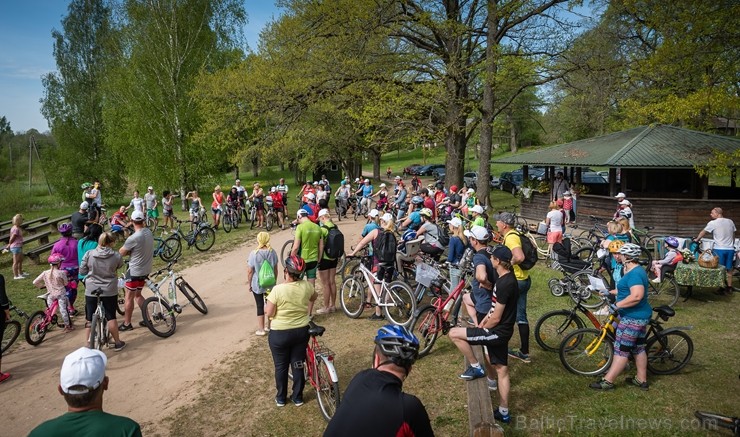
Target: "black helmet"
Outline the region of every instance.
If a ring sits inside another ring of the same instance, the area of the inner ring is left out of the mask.
[[[304,260],[298,256],[292,255],[286,258],[284,263],[285,267],[291,275],[299,276],[303,274],[306,268],[306,264]]]

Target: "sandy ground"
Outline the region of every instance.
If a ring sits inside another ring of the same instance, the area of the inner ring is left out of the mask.
[[[141,424],[145,435],[155,432],[167,434],[168,425],[158,422],[195,398],[202,381],[221,366],[225,358],[232,353],[247,348],[254,342],[266,342],[266,337],[255,337],[256,313],[254,300],[246,288],[246,261],[249,253],[254,247],[254,238],[232,251],[216,256],[207,253],[199,256],[212,257],[206,262],[180,272],[203,298],[209,309],[208,315],[202,315],[189,305],[177,319],[177,332],[166,340],[155,336],[148,329],[139,327],[140,311],[135,311],[133,322],[136,329],[122,334],[122,339],[127,342],[126,348],[119,352],[107,349],[110,386],[104,397],[104,409],[111,413],[131,417]],[[3,358],[2,369],[14,376],[0,386],[3,436],[26,436],[37,424],[66,412],[66,404],[58,392],[59,372],[64,356],[85,343],[84,317],[78,315],[76,322],[79,330],[65,335],[58,328],[50,332],[40,346],[32,347],[20,338],[22,345]],[[364,220],[337,222],[344,234],[347,249],[358,241]],[[279,252],[285,242],[294,235],[287,230],[272,233],[271,245]],[[145,289],[145,297],[152,294]]]

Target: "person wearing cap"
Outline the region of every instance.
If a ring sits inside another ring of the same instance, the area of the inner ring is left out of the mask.
[[[345,218],[349,207],[349,198],[351,191],[348,183],[344,180],[340,181],[340,185],[334,194],[335,196],[335,202],[340,211]]]
[[[105,232],[98,238],[98,246],[84,255],[80,264],[80,274],[84,277],[85,291],[85,302],[86,338],[90,337],[90,324],[97,307],[97,297],[93,295],[93,291],[102,290],[100,300],[103,306],[109,332],[113,338],[115,351],[121,351],[125,346],[125,342],[120,340],[116,316],[118,296],[118,280],[117,271],[124,265],[122,256],[111,248],[116,239],[111,233]]]
[[[422,223],[417,232],[417,238],[422,237],[424,238],[420,245],[420,249],[421,251],[430,255],[436,259],[441,255],[444,250],[444,247],[439,240],[439,229],[436,224],[432,221],[432,211],[427,208],[423,208],[419,213],[422,218]]]
[[[361,235],[363,238],[371,232],[376,229],[380,228],[379,221],[380,212],[376,209],[372,209],[368,214],[367,224],[363,228]]]
[[[152,186],[147,186],[147,192],[144,196],[147,217],[153,219],[155,223],[154,229],[156,229],[158,225],[158,219],[159,215],[158,210],[158,203],[157,197]]]
[[[478,226],[485,227],[486,223],[485,219],[482,214],[484,213],[484,208],[480,205],[475,205],[470,208],[470,212],[472,217],[472,226]]]
[[[470,214],[471,210],[474,206],[479,204],[477,197],[473,188],[469,188],[465,193],[463,200],[463,214],[468,215]]]
[[[419,194],[424,200],[423,204],[424,208],[429,208],[432,212],[432,220],[436,220],[436,203],[431,196],[428,188],[422,188]]]
[[[448,247],[448,254],[447,261],[454,266],[450,266],[450,283],[453,290],[460,280],[461,272],[459,268],[455,267],[462,258],[466,247],[468,246],[468,239],[464,234],[464,230],[462,220],[456,216],[451,219],[446,221],[449,227],[449,233],[450,239]]]
[[[282,195],[283,199],[283,205],[285,210],[284,212],[286,219],[289,213],[288,210],[288,195],[289,187],[285,182],[285,178],[280,178],[279,183],[276,187],[277,191]]]
[[[28,437],[97,436],[116,436],[141,437],[141,430],[139,424],[130,418],[114,415],[103,411],[103,396],[109,385],[109,379],[106,375],[107,357],[102,351],[82,347],[66,356],[61,367],[58,391],[64,398],[68,406],[68,412],[58,417],[44,422],[32,430]]]
[[[468,238],[469,243],[474,252],[472,263],[474,274],[471,283],[471,292],[463,295],[463,300],[468,314],[475,325],[477,325],[487,313],[490,309],[491,303],[491,293],[493,285],[496,280],[496,275],[489,258],[488,252],[486,251],[487,245],[491,238],[490,234],[486,228],[477,226],[473,226],[470,230],[464,230],[464,236]]]
[[[71,216],[72,230],[72,235],[75,239],[80,240],[83,236],[88,220],[89,220],[88,215],[89,204],[84,200],[80,205],[78,211],[74,212]]]
[[[406,188],[404,183],[399,179],[396,184],[393,205],[392,205],[396,212],[396,222],[399,222],[406,213],[408,207],[407,200],[408,196],[408,192]]]
[[[494,412],[494,419],[506,423],[511,421],[509,410],[510,377],[508,367],[508,344],[513,334],[518,304],[518,282],[512,273],[512,252],[507,246],[498,246],[493,250],[489,261],[497,276],[495,284],[491,284],[490,307],[474,328],[452,328],[449,337],[471,364],[467,370],[460,377],[467,380],[479,378],[485,375],[473,352],[472,345],[484,345],[487,352],[486,368],[489,376],[488,383],[490,388],[498,388],[500,402],[498,407]],[[480,232],[480,228],[476,227],[468,231],[474,234]],[[497,381],[490,379],[494,372],[497,376]],[[476,278],[480,275],[476,266]]]
[[[365,179],[362,186],[355,192],[355,195],[361,196],[360,207],[366,211],[370,210],[372,198],[374,188],[371,184],[369,179]]]
[[[347,257],[355,256],[361,249],[368,245],[372,249],[373,257],[373,265],[372,270],[378,279],[388,282],[392,281],[395,270],[395,264],[393,263],[387,265],[381,264],[376,251],[374,250],[379,238],[383,232],[395,232],[395,223],[393,217],[390,213],[385,213],[380,218],[378,228],[373,230],[366,235],[361,240],[352,251],[346,254]],[[381,313],[381,307],[376,305],[374,314],[369,317],[370,320],[382,320],[385,318]],[[366,307],[371,306],[372,293],[366,292]],[[380,283],[376,283],[374,286],[378,295],[380,294]]]
[[[131,322],[135,302],[140,309],[145,301],[141,294],[146,279],[152,271],[154,238],[152,232],[145,225],[145,215],[140,211],[134,211],[131,217],[134,225],[134,233],[128,237],[118,252],[123,256],[129,256],[129,267],[124,285],[125,289],[124,308],[124,321],[119,327],[119,331],[128,331],[133,329]],[[139,326],[145,326],[143,320]]]
[[[565,223],[575,223],[575,215],[573,207],[574,205],[573,198],[570,191],[563,192],[563,209],[565,213]]]
[[[527,294],[531,286],[531,279],[527,270],[523,270],[519,265],[525,258],[522,246],[520,234],[514,228],[516,221],[516,217],[513,213],[507,212],[502,212],[495,217],[498,231],[503,235],[504,241],[504,245],[510,249],[512,253],[511,263],[513,266],[513,271],[517,281],[518,289],[518,298],[516,315],[516,319],[521,343],[519,350],[510,350],[509,355],[526,363],[532,362],[529,356],[529,343],[530,329],[527,316]]]
[[[305,273],[306,278],[311,285],[315,286],[319,256],[323,251],[323,242],[321,229],[315,222],[311,220],[306,209],[299,209],[297,215],[298,226],[296,227],[295,234],[291,251],[291,256],[299,256],[306,262]],[[308,314],[311,315],[313,308],[313,301],[308,305]]]
[[[626,196],[624,192],[620,192],[615,196],[614,196],[617,202],[617,208],[613,216],[614,221],[620,217],[621,205],[621,201],[626,200]],[[629,203],[630,208],[631,207],[631,203]]]
[[[316,202],[316,196],[312,191],[305,196],[306,203],[300,208],[305,211],[306,211],[310,220],[315,223],[318,223],[318,213],[321,209]]]
[[[317,310],[317,314],[326,314],[336,311],[336,297],[337,293],[336,276],[336,271],[338,263],[338,258],[330,258],[324,249],[321,253],[321,259],[318,265],[318,275],[323,288],[323,308]],[[321,209],[318,214],[322,238],[322,245],[325,249],[328,242],[329,230],[338,227],[333,223],[328,209]]]
[[[59,267],[64,260],[64,258],[61,254],[53,253],[48,256],[49,269],[42,272],[33,281],[33,285],[39,288],[46,288],[47,293],[46,298],[47,307],[51,308],[54,303],[58,302],[58,309],[61,314],[64,324],[64,332],[66,333],[74,330],[69,312],[68,311],[69,305],[68,298],[66,294],[66,287],[68,280],[67,273]]]
[[[440,203],[446,204],[446,210],[445,212],[447,216],[451,216],[454,213],[460,208],[462,200],[461,195],[457,192],[459,191],[457,185],[452,185],[449,190],[447,197]]]
[[[271,187],[270,192],[267,196],[272,198],[272,207],[274,212],[278,219],[278,223],[282,230],[285,228],[285,205],[283,201],[283,196],[278,192],[277,187]]]
[[[371,195],[372,198],[377,197],[379,198],[376,204],[376,208],[380,211],[385,211],[388,203],[388,192],[385,183],[381,183],[377,192]]]
[[[563,171],[559,171],[556,175],[553,185],[551,201],[556,201],[564,197],[564,193],[570,189],[568,182],[565,180]]]
[[[10,309],[10,302],[7,295],[4,276],[0,273],[0,338],[5,338],[4,335],[6,324],[6,322],[11,320]],[[7,380],[12,376],[9,372],[2,372],[2,351],[0,348],[0,383],[1,383]]]
[[[403,183],[402,182],[402,178],[399,176],[395,176],[394,179],[394,195],[398,193],[399,188],[399,184]]]
[[[126,209],[126,210],[133,209],[134,212],[139,211],[145,214],[145,210],[144,208],[145,204],[144,199],[140,197],[140,194],[138,190],[134,190],[134,195],[132,199]]]
[[[631,208],[631,204],[628,200],[624,199],[619,202],[618,218],[622,217],[628,220],[631,229],[635,227],[634,222],[633,212]]]

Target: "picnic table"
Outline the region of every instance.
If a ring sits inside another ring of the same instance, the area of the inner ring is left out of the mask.
[[[678,263],[674,272],[674,278],[677,284],[687,288],[687,291],[684,302],[692,296],[693,286],[711,288],[721,288],[726,286],[726,271],[725,267],[720,265],[716,268],[705,268],[700,266],[695,262],[689,263]]]

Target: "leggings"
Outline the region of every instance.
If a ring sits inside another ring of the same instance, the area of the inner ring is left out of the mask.
[[[259,316],[263,316],[264,314],[265,294],[259,293],[260,294],[252,292],[255,299],[257,310],[257,315]]]
[[[70,319],[68,311],[68,307],[69,303],[67,296],[63,294],[57,297],[47,296],[47,304],[50,308],[54,301],[58,301],[58,308],[61,314],[66,327],[70,325]]]

